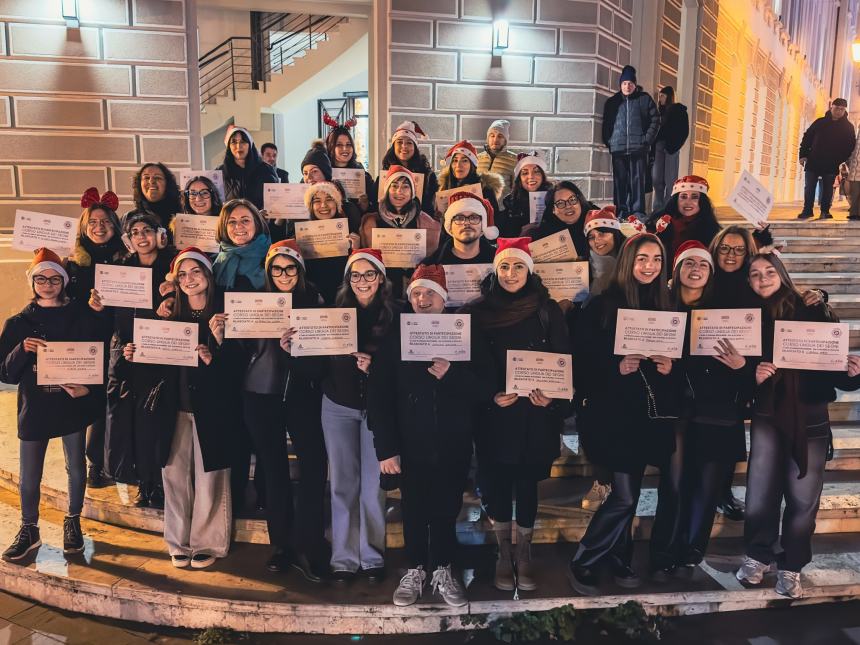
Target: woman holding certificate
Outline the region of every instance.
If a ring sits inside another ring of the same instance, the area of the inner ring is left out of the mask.
[[[781,261],[775,254],[757,254],[752,257],[749,266],[749,282],[763,311],[762,335],[763,343],[762,359],[755,369],[756,390],[752,414],[750,454],[747,477],[744,541],[746,554],[736,576],[739,581],[753,585],[761,583],[765,574],[777,568],[776,593],[797,599],[803,595],[800,571],[813,558],[811,545],[828,456],[833,448],[828,406],[836,397],[835,389],[854,390],[860,388],[860,357],[848,354],[846,370],[776,368],[775,362],[801,358],[784,349],[778,357],[775,337],[782,321],[833,323],[839,321],[826,304],[806,305]],[[808,343],[820,342],[823,348],[834,343],[837,335],[828,328],[825,339],[804,336]],[[780,524],[780,512],[783,501],[785,506]]]
[[[197,248],[189,247],[178,254],[171,264],[168,279],[174,284],[176,296],[170,320],[193,324],[198,334],[198,365],[193,367],[135,362],[136,347],[134,343],[126,344],[117,367],[118,373],[131,372],[136,387],[145,397],[138,408],[137,422],[150,428],[152,433],[160,435],[158,463],[162,470],[164,490],[164,536],[174,567],[202,569],[210,566],[219,558],[225,557],[229,549],[232,525],[229,466],[232,449],[230,435],[235,431],[226,413],[229,400],[225,395],[225,370],[230,367],[214,360],[209,348],[209,320],[215,312],[215,285],[208,256]]]
[[[359,572],[373,582],[379,582],[384,576],[385,522],[384,504],[385,494],[380,487],[380,470],[373,444],[373,436],[367,426],[367,381],[374,355],[394,326],[395,317],[400,314],[392,297],[392,286],[387,277],[381,253],[375,249],[357,249],[349,256],[341,286],[336,299],[336,307],[355,308],[357,313],[357,353],[333,356],[328,360],[322,383],[322,425],[330,467],[332,531],[332,547],[331,566],[335,583],[351,582]]]
[[[665,469],[674,450],[674,423],[678,416],[679,370],[674,370],[672,359],[659,355],[616,355],[616,323],[621,310],[666,311],[670,309],[663,246],[654,234],[642,233],[627,239],[619,257],[614,277],[606,291],[594,297],[581,313],[574,338],[574,381],[578,402],[577,422],[581,441],[590,461],[612,472],[611,493],[593,516],[568,569],[570,583],[580,594],[597,594],[597,567],[608,564],[618,585],[629,588],[637,587],[641,581],[631,566],[633,547],[632,528],[646,466],[654,465]],[[672,537],[658,506],[651,544],[652,554],[666,552],[666,544],[658,536]],[[660,500],[664,498],[663,487],[670,482],[661,476]]]
[[[501,196],[504,186],[504,177],[491,171],[479,175],[477,171],[478,159],[478,153],[475,147],[466,139],[455,144],[446,152],[445,165],[439,175],[439,189],[445,191],[477,184],[481,190],[481,196],[488,201],[495,213],[499,212],[498,200]],[[444,211],[436,213],[437,218],[442,219],[444,215]]]
[[[333,169],[340,168],[363,171],[363,182],[365,193],[357,197],[350,198],[349,201],[357,206],[362,214],[377,209],[377,196],[374,190],[374,182],[372,177],[357,160],[355,143],[351,131],[357,123],[356,118],[351,118],[341,125],[325,111],[322,119],[331,128],[325,140],[325,148]]]
[[[499,238],[493,272],[482,285],[483,295],[465,306],[461,311],[472,315],[473,328],[487,339],[493,359],[495,397],[484,413],[477,430],[476,445],[483,497],[488,515],[492,520],[499,549],[493,585],[502,590],[533,590],[537,588],[530,550],[538,505],[538,482],[548,477],[552,463],[559,454],[559,435],[570,405],[566,400],[549,398],[539,389],[531,390],[527,396],[506,392],[507,350],[523,350],[569,354],[569,337],[563,314],[534,271],[534,263],[529,251],[530,238]],[[515,552],[511,546],[514,497],[516,501],[517,544]]]
[[[86,427],[104,412],[103,385],[39,385],[42,368],[36,354],[50,342],[100,340],[100,334],[93,316],[80,301],[70,300],[64,293],[69,277],[59,257],[50,249],[38,248],[26,274],[33,292],[33,299],[22,311],[6,321],[0,336],[0,381],[18,386],[17,422],[20,445],[20,474],[21,527],[14,541],[2,554],[2,560],[16,562],[41,545],[38,525],[40,489],[46,451],[50,439],[62,437],[68,480],[69,507],[63,525],[64,554],[82,553],[84,545],[80,524],[86,481],[85,435]]]
[[[540,222],[526,227],[526,231],[533,239],[538,240],[566,230],[570,235],[577,253],[577,257],[585,259],[589,258],[589,248],[586,242],[584,230],[585,215],[593,210],[599,210],[596,205],[588,201],[580,189],[573,181],[563,180],[555,185],[547,192],[546,203],[552,210],[548,208]]]
[[[435,197],[438,190],[438,179],[430,163],[424,154],[418,148],[419,139],[426,139],[427,136],[415,121],[404,121],[397,127],[392,135],[391,144],[382,161],[382,170],[374,185],[374,194],[385,196],[386,190],[379,191],[380,184],[385,182],[385,177],[390,169],[395,166],[408,169],[412,173],[423,176],[423,189],[422,194],[417,194],[413,188],[413,196],[420,201],[420,210],[427,214],[433,214],[435,210]]]
[[[532,217],[532,193],[549,191],[552,185],[546,175],[547,169],[546,159],[537,150],[527,153],[520,153],[514,171],[514,181],[512,191],[503,200],[502,209],[495,220],[500,232],[500,236],[511,238],[519,236],[525,227],[534,221],[538,221],[545,213],[536,213],[536,217]]]

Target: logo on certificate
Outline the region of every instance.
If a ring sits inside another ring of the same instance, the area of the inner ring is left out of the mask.
[[[64,222],[63,226],[67,229],[71,228],[71,222]]]
[[[748,313],[745,317],[745,322],[750,323],[752,323],[753,322],[755,317],[754,316],[752,313]]]
[[[566,360],[562,358],[559,358],[557,362],[558,367],[563,368],[566,366]]]
[[[90,346],[88,350],[90,355],[94,355],[97,353],[97,349],[96,346],[92,345],[94,346]]]
[[[414,239],[417,241],[421,239],[421,233],[417,232],[416,233]]]
[[[286,299],[283,297],[279,297],[277,300],[277,304],[280,308],[281,307],[285,306],[286,302]]]
[[[566,241],[566,237],[564,234],[560,234],[558,238],[560,242],[564,242]]]
[[[583,271],[583,267],[580,265],[579,265],[575,267],[575,274],[577,275],[581,275]]]
[[[336,229],[338,230],[342,230],[343,228],[343,222],[337,222],[336,225]]]
[[[351,315],[348,313],[344,313],[342,316],[342,321],[345,322],[349,322],[351,319]]]
[[[834,328],[831,333],[834,338],[837,338],[841,336],[841,330],[837,328]]]
[[[464,325],[464,323],[462,319],[457,319],[455,322],[455,328],[460,329],[462,329]]]
[[[183,332],[185,336],[191,336],[192,332],[192,331],[191,327],[186,327]]]
[[[678,326],[680,323],[680,318],[678,317],[673,317],[671,320],[671,325],[674,326]]]

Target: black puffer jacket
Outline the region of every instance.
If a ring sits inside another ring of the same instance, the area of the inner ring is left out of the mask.
[[[264,191],[263,185],[267,183],[280,183],[274,168],[260,159],[257,153],[254,157],[250,151],[245,169],[232,164],[225,163],[216,168],[223,172],[225,195],[225,202],[232,199],[243,198],[249,200],[260,210],[264,207],[263,195]],[[252,152],[256,154],[256,148],[252,148]]]
[[[829,110],[824,116],[815,120],[805,131],[800,144],[799,158],[807,158],[806,169],[824,175],[837,175],[839,165],[847,160],[853,151],[856,140],[856,135],[853,127],[847,115],[834,121]]]
[[[612,154],[641,154],[648,150],[656,139],[659,126],[659,117],[656,104],[650,96],[637,86],[636,90],[629,96],[625,96],[619,91],[607,100],[604,107],[602,131],[603,141]]]
[[[679,151],[686,141],[689,135],[689,122],[686,105],[678,103],[674,103],[660,111],[660,127],[657,136],[656,141],[664,141],[666,152],[673,154]]]

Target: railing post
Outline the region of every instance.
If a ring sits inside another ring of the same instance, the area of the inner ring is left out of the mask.
[[[259,81],[264,80],[264,36],[261,25],[262,19],[262,15],[260,12],[250,11],[251,31],[251,85],[253,89],[258,89],[259,85]]]
[[[312,47],[312,17],[309,13],[308,18],[308,24],[309,40],[308,49],[310,50]]]
[[[234,62],[233,40],[231,38],[229,42],[230,60],[230,67],[231,71],[230,73],[232,89],[233,100],[236,101],[236,80]]]

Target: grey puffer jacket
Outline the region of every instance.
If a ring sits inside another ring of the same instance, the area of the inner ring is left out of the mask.
[[[604,109],[602,132],[603,140],[612,154],[636,154],[645,152],[655,141],[659,128],[659,114],[656,104],[650,96],[637,86],[636,90],[626,97],[619,91],[607,100]]]

